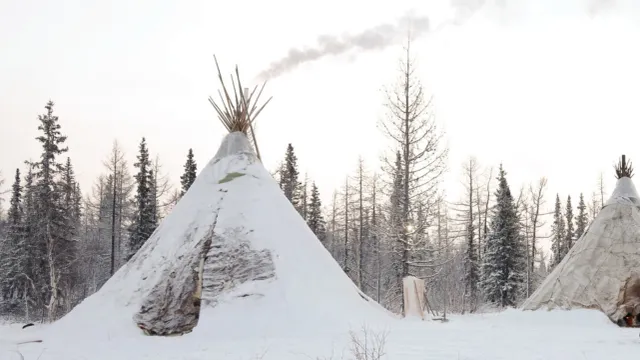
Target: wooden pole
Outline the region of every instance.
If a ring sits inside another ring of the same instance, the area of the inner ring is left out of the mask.
[[[261,158],[258,146],[253,127],[251,119],[249,119],[249,125],[252,138],[256,150],[256,154],[259,160],[261,160]],[[244,93],[245,105],[246,105],[248,100],[247,100],[249,96],[249,88],[244,88]],[[249,109],[245,109],[248,114]]]

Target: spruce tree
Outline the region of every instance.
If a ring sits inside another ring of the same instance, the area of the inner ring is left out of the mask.
[[[475,231],[472,219],[467,224],[466,235],[466,253],[464,267],[465,265],[464,271],[465,293],[469,300],[472,311],[477,303],[478,284],[480,280],[480,276],[478,266],[478,252],[476,248],[476,243],[474,235]],[[472,218],[472,213],[468,216]]]
[[[579,240],[582,236],[586,230],[587,224],[588,224],[588,220],[587,207],[584,200],[583,194],[581,192],[578,207],[578,214],[576,220],[575,241]]]
[[[10,205],[7,216],[7,240],[3,247],[3,256],[1,260],[1,266],[3,282],[2,288],[5,299],[23,298],[24,294],[24,285],[28,279],[24,275],[28,274],[27,262],[28,256],[24,224],[23,191],[19,169],[16,169],[15,178],[14,182],[12,186]]]
[[[63,207],[67,214],[68,226],[71,232],[72,230],[76,236],[79,230],[81,213],[81,200],[79,186],[75,178],[75,174],[73,168],[70,158],[67,158],[67,161],[63,168],[62,182],[60,183],[63,196]]]
[[[82,211],[82,205],[83,201],[82,194],[79,183],[77,182],[76,181],[72,202],[72,210],[74,214],[74,216],[78,218],[79,220],[83,216]]]
[[[525,255],[519,227],[519,220],[515,203],[506,179],[506,173],[501,164],[498,178],[499,184],[495,194],[496,202],[492,215],[489,232],[486,241],[486,250],[483,257],[483,276],[481,285],[488,302],[493,303],[502,307],[516,305],[520,291],[524,283],[524,277]]]
[[[552,260],[550,264],[550,268],[554,268],[558,264],[559,264],[563,257],[563,243],[566,235],[564,219],[563,217],[559,195],[557,193],[555,207],[553,218],[552,229],[551,228],[552,234],[552,247],[553,256]]]
[[[562,257],[566,256],[570,249],[572,248],[574,240],[574,231],[573,216],[573,212],[571,200],[571,196],[568,196],[566,206],[566,213],[565,211],[566,219],[566,223],[565,236],[563,246]]]
[[[180,177],[181,183],[182,188],[180,197],[184,195],[195,181],[197,174],[197,165],[195,161],[192,149],[189,149],[186,161],[184,165],[184,174]]]
[[[35,238],[37,227],[36,197],[35,180],[35,176],[31,166],[28,166],[27,170],[27,174],[25,177],[25,184],[23,188],[23,196],[22,200],[23,214],[23,228],[27,251],[31,262],[36,258],[36,250],[40,244],[39,244]],[[32,267],[29,267],[29,271],[31,271]]]
[[[145,138],[143,137],[139,147],[139,153],[137,157],[137,162],[133,165],[139,170],[135,176],[136,188],[135,201],[135,210],[131,225],[129,229],[130,234],[129,245],[129,258],[139,250],[155,229],[156,209],[152,200],[156,196],[153,192],[152,185],[153,175],[151,169],[151,164]]]
[[[285,195],[298,211],[300,211],[300,188],[301,186],[298,179],[299,175],[297,164],[297,158],[294,152],[294,149],[291,143],[289,143],[286,150],[284,163],[280,173],[280,187],[283,191]]]
[[[157,172],[152,169],[149,172],[149,196],[148,203],[150,207],[150,211],[149,211],[152,215],[150,223],[150,227],[152,228],[151,233],[156,229],[159,223],[161,216],[160,211],[160,207],[158,199],[158,177]]]
[[[61,288],[67,277],[71,273],[74,262],[72,248],[75,244],[69,237],[62,193],[59,189],[58,182],[63,166],[57,159],[61,155],[69,150],[64,145],[67,137],[61,134],[58,116],[53,115],[53,102],[49,101],[45,107],[47,112],[39,117],[41,135],[36,138],[42,144],[42,153],[39,161],[30,163],[34,170],[35,185],[35,219],[33,229],[34,253],[30,254],[39,263],[34,266],[34,277],[38,279],[38,286],[43,290],[40,294],[40,303],[48,309],[48,319],[52,321],[57,318],[59,309],[61,305]]]
[[[62,167],[61,179],[58,184],[59,190],[61,194],[61,208],[63,213],[64,229],[64,236],[68,244],[64,255],[68,262],[77,263],[78,255],[77,245],[81,222],[79,205],[77,202],[77,191],[78,187],[70,158],[67,156],[67,161]],[[69,273],[72,283],[79,283],[79,275],[74,268]]]
[[[310,200],[308,214],[307,219],[307,223],[309,227],[322,243],[326,245],[325,243],[326,239],[326,233],[325,222],[322,213],[322,206],[318,189],[315,183],[312,183]]]
[[[300,195],[299,210],[299,211],[301,215],[304,220],[307,220],[308,212],[308,198],[309,196],[307,188],[308,186],[308,179],[306,175],[305,174],[305,178],[301,185]]]
[[[23,222],[23,206],[22,202],[23,192],[23,188],[21,185],[20,169],[16,169],[15,175],[14,182],[12,186],[12,190],[10,202],[10,207],[7,215],[7,220],[10,231],[11,234],[14,231],[11,231],[13,227],[21,227]]]
[[[391,264],[393,281],[396,286],[392,285],[395,289],[394,293],[401,297],[402,291],[403,267],[403,255],[409,245],[404,243],[402,237],[406,230],[403,221],[403,198],[404,180],[401,154],[399,150],[396,154],[395,169],[392,180],[392,187],[389,199],[389,204],[388,219],[389,223],[388,227],[388,238],[393,239],[390,245],[391,250],[391,256],[389,260]]]
[[[23,200],[22,198],[24,218],[23,219],[24,234],[27,244],[28,251],[30,259],[35,259],[36,255],[35,251],[40,244],[35,240],[35,235],[37,231],[37,211],[36,207],[37,201],[36,197],[35,176],[32,167],[28,165],[27,174],[25,177],[25,184],[23,190]]]

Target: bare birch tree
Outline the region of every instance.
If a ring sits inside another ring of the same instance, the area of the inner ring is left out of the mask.
[[[329,219],[331,219],[329,227],[330,229],[330,233],[327,239],[327,244],[330,252],[336,260],[338,259],[337,248],[337,243],[338,239],[337,235],[338,227],[338,210],[339,206],[338,201],[338,192],[334,191],[332,196],[332,200]]]
[[[356,234],[357,244],[357,258],[356,262],[357,278],[356,284],[363,290],[364,290],[367,255],[368,246],[367,229],[367,221],[364,213],[367,212],[367,197],[366,190],[368,179],[367,172],[365,166],[364,160],[360,155],[358,162],[355,177],[355,192],[356,199],[354,203],[355,211],[354,217],[358,217],[355,220],[357,228]]]
[[[134,187],[133,179],[130,174],[128,168],[128,164],[125,158],[125,154],[118,142],[114,139],[111,152],[103,163],[106,169],[110,184],[109,189],[111,194],[108,194],[109,202],[108,206],[111,248],[110,263],[110,274],[112,275],[121,264],[123,251],[128,218],[131,214],[130,201]]]
[[[156,217],[156,224],[159,224],[162,218],[167,215],[167,210],[171,204],[171,201],[165,201],[165,197],[170,194],[171,190],[171,184],[170,186],[168,175],[163,172],[159,157],[157,154],[152,166],[152,191],[155,195]]]
[[[594,191],[595,192],[592,192],[590,201],[588,205],[588,210],[589,222],[593,221],[603,206],[600,202],[599,198],[601,197]]]
[[[538,273],[535,270],[535,262],[538,257],[537,250],[538,244],[538,240],[546,237],[540,235],[541,229],[545,227],[547,223],[543,220],[543,216],[551,214],[548,212],[544,212],[543,207],[545,206],[546,202],[544,198],[547,184],[547,180],[545,177],[541,177],[536,186],[530,185],[529,189],[530,201],[531,199],[529,211],[531,235],[530,245],[528,255],[528,265],[527,274],[528,274],[526,287],[528,296],[534,291],[541,279],[536,278],[534,275]]]
[[[493,179],[493,168],[490,167],[487,174],[485,169],[485,182],[483,187],[477,185],[477,197],[478,201],[477,205],[478,209],[478,261],[480,265],[482,263],[484,248],[484,242],[489,230],[488,231],[489,222],[488,224],[491,196],[491,186]]]
[[[480,278],[480,274],[478,258],[480,241],[481,223],[476,223],[476,219],[480,218],[481,208],[478,189],[479,187],[478,182],[479,165],[475,157],[471,157],[463,163],[463,186],[465,190],[463,197],[460,201],[454,203],[452,209],[457,215],[452,220],[460,230],[460,237],[464,239],[464,253],[463,257],[464,265],[464,291],[465,303],[468,304],[468,309],[472,312],[476,310],[479,298],[478,289],[478,285]]]

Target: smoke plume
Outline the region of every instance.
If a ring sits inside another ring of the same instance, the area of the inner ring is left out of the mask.
[[[318,60],[330,55],[340,55],[353,50],[357,52],[376,50],[381,50],[398,43],[401,37],[406,37],[409,29],[413,40],[429,32],[436,32],[449,25],[459,26],[465,24],[468,20],[485,7],[490,6],[504,10],[510,5],[533,0],[449,0],[449,4],[454,11],[453,18],[443,22],[433,29],[427,16],[419,17],[403,16],[394,23],[389,23],[376,26],[355,34],[349,34],[341,36],[329,35],[322,35],[318,37],[315,46],[304,48],[293,48],[289,50],[287,55],[274,62],[256,77],[260,80],[266,80],[274,78],[292,70],[305,63]],[[588,13],[592,15],[615,7],[617,0],[582,0]]]
[[[340,55],[352,50],[365,51],[380,50],[398,43],[400,36],[406,37],[409,30],[414,39],[429,31],[430,23],[428,17],[403,17],[394,23],[382,24],[355,34],[349,34],[338,37],[334,35],[322,35],[318,37],[316,46],[308,48],[291,48],[286,56],[274,62],[257,76],[260,80],[266,80],[277,77],[294,69],[304,63],[317,60],[330,55]]]
[[[587,0],[587,6],[589,15],[593,16],[605,11],[613,9],[616,5],[616,0]]]

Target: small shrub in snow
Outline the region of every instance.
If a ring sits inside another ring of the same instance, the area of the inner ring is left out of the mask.
[[[350,350],[354,360],[381,360],[385,354],[385,348],[386,344],[387,332],[375,332],[364,326],[359,334],[353,331],[350,332],[351,342],[351,346]]]

